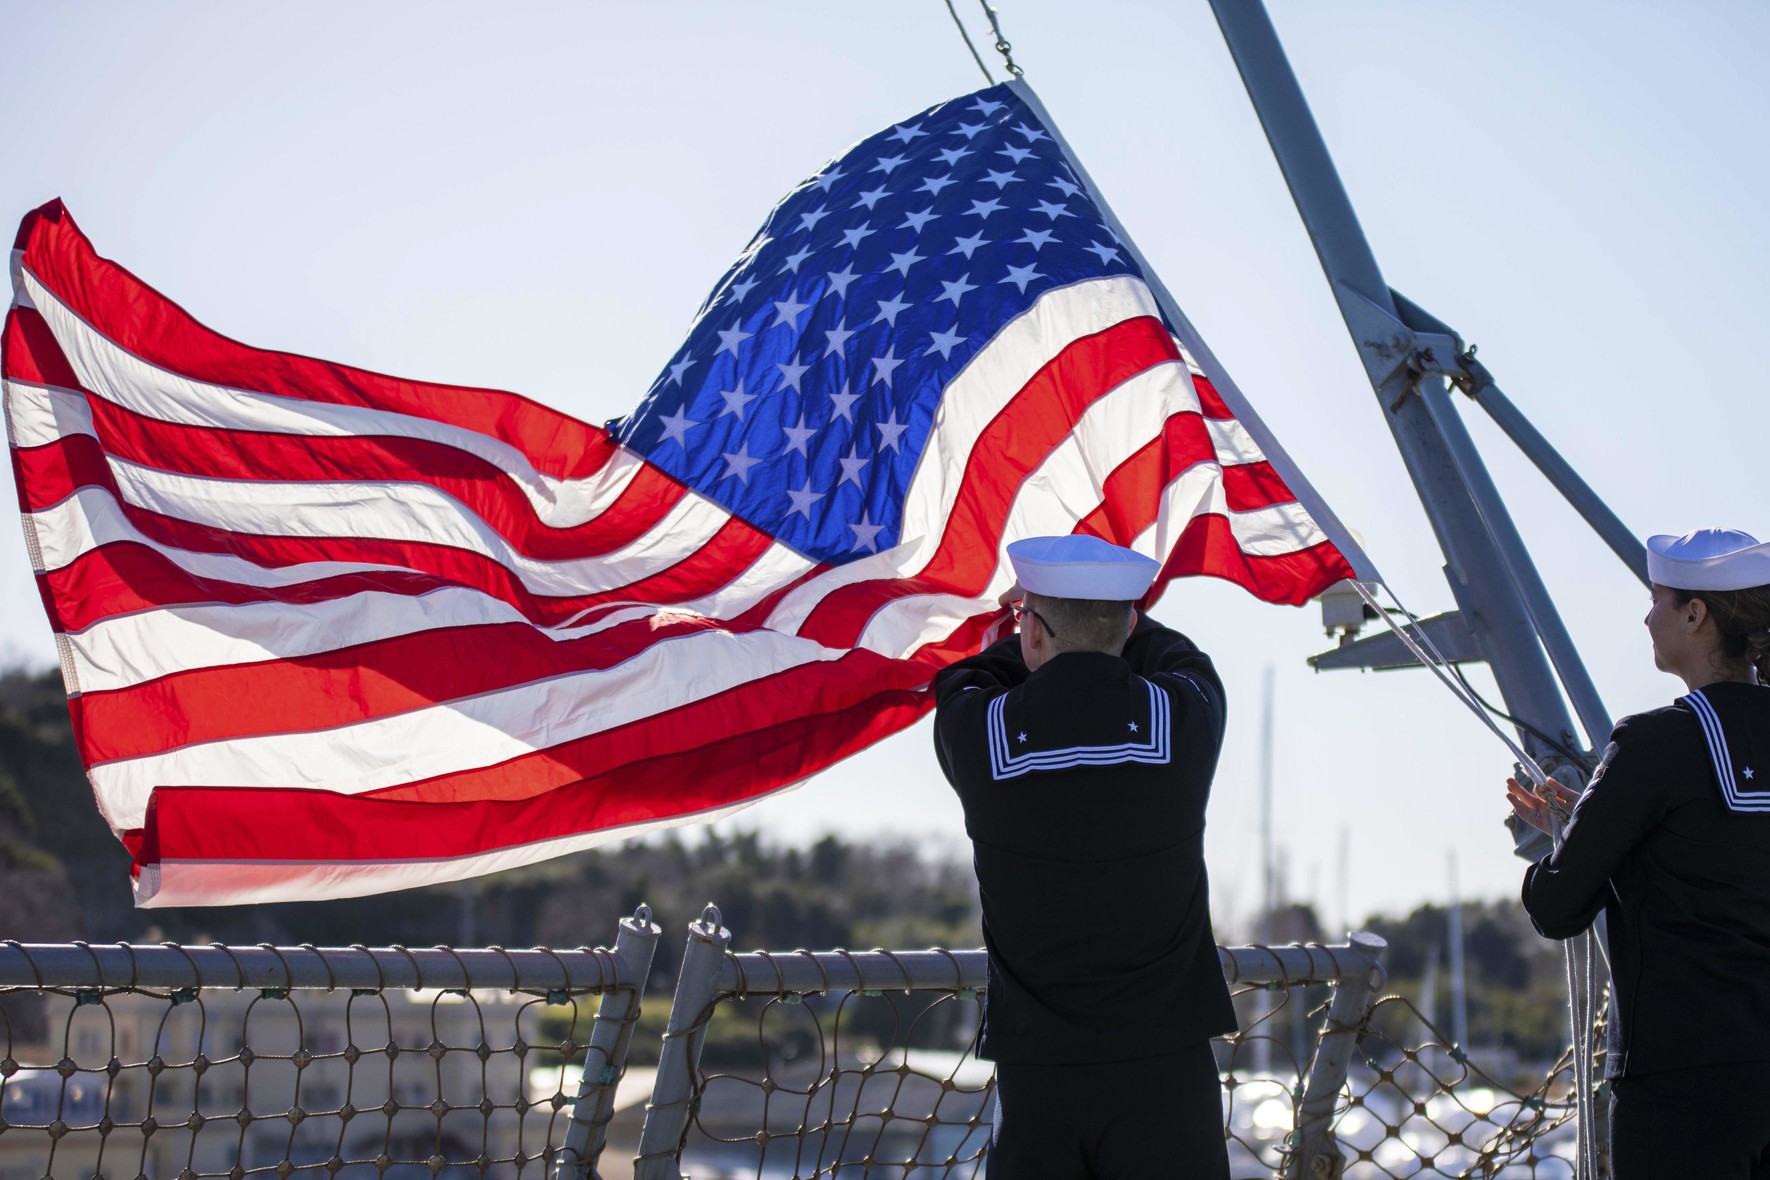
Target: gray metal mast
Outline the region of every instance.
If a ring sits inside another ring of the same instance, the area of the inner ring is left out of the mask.
[[[1585,772],[1556,751],[1600,745],[1611,729],[1610,718],[1451,397],[1452,385],[1480,404],[1635,573],[1646,581],[1643,547],[1504,396],[1451,329],[1387,285],[1261,0],[1211,0],[1211,5],[1316,251],[1445,559],[1444,571],[1459,610],[1430,621],[1429,630],[1451,659],[1484,659],[1491,668],[1508,712],[1520,720],[1519,738],[1535,759],[1583,784]],[[1350,643],[1313,661],[1318,668],[1395,666],[1390,637],[1375,636]],[[1519,825],[1520,851],[1541,856],[1547,839]],[[1576,715],[1587,740],[1576,738],[1572,715]]]

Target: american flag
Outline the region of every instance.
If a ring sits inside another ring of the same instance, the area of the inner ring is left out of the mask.
[[[678,350],[632,416],[598,429],[508,392],[421,384],[222,338],[92,248],[58,201],[25,217],[13,257],[15,295],[4,336],[5,409],[28,546],[60,652],[78,742],[101,812],[134,854],[139,905],[223,904],[357,895],[469,877],[741,807],[828,766],[924,715],[933,671],[977,649],[1002,621],[995,599],[1013,580],[1003,549],[1018,537],[1084,530],[1159,558],[1167,578],[1210,573],[1274,602],[1297,603],[1364,568],[1357,550],[1273,442],[1142,262],[1029,89],[1017,82],[941,104],[863,141],[793,190],[717,285]]]

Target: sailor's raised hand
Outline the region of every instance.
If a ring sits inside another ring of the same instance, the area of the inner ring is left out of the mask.
[[[1563,814],[1570,814],[1580,795],[1551,777],[1542,788],[1520,784],[1514,777],[1507,780],[1507,795],[1515,813],[1525,822],[1548,835],[1552,832],[1550,799],[1554,800]]]

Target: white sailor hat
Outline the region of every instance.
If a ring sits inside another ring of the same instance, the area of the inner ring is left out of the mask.
[[[1022,589],[1043,597],[1124,602],[1142,599],[1161,568],[1160,563],[1130,549],[1118,546],[1091,535],[1068,535],[1027,538],[1011,543],[1006,549]]]
[[[1649,575],[1654,583],[1677,589],[1727,591],[1770,585],[1770,543],[1760,543],[1749,533],[1726,529],[1702,529],[1681,536],[1655,535],[1647,539]]]

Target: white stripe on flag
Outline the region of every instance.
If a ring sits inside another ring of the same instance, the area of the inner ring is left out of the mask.
[[[1224,466],[1236,466],[1266,461],[1265,457],[1251,436],[1240,423],[1232,419],[1207,419],[1204,423],[1213,440],[1218,461]]]

